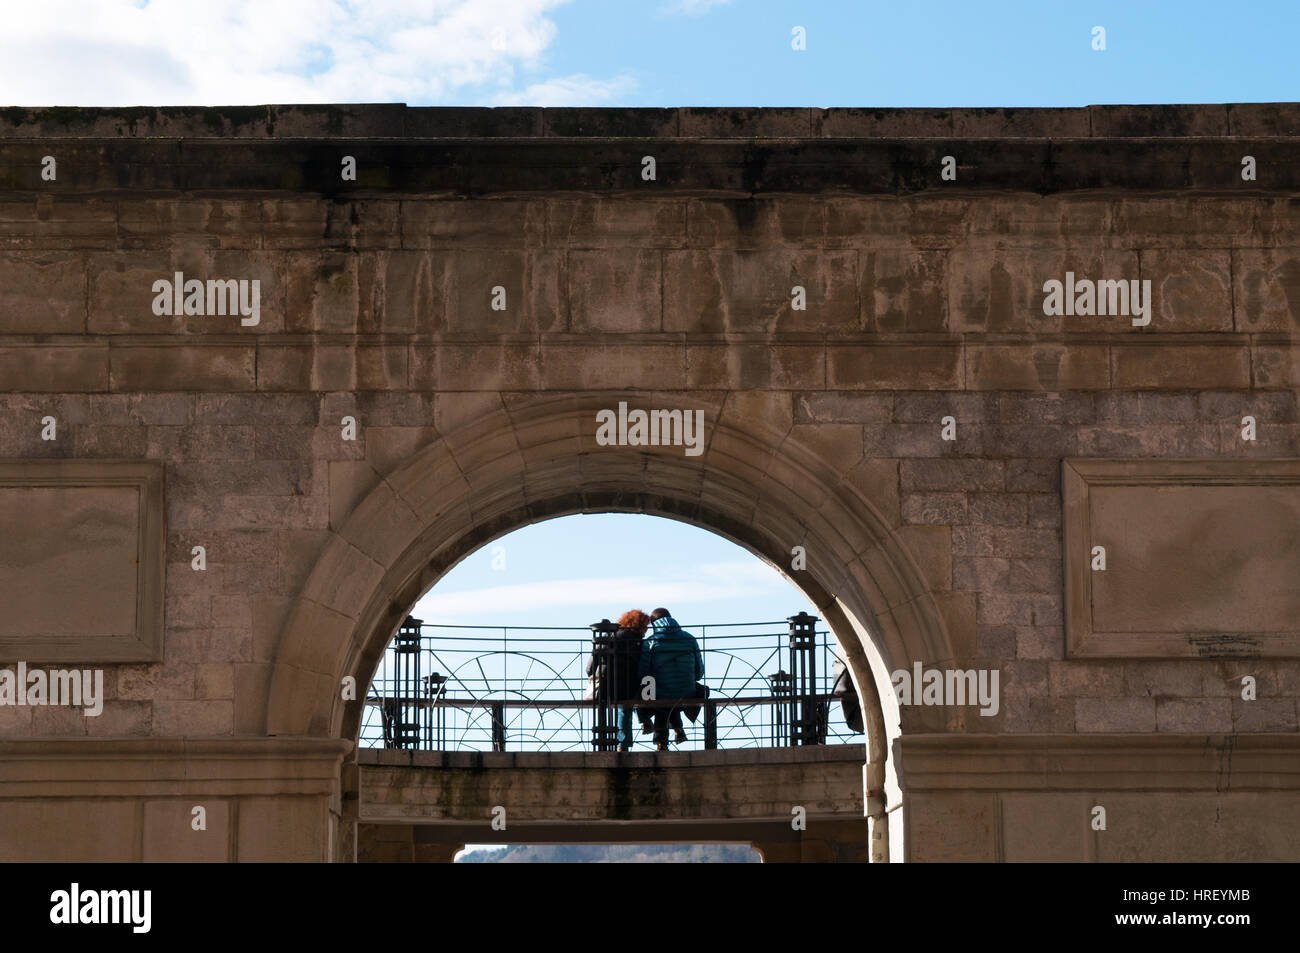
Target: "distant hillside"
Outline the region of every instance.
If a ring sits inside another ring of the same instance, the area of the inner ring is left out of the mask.
[[[615,844],[611,845],[512,845],[504,848],[490,849],[479,848],[462,853],[457,859],[457,863],[759,863],[759,854],[746,845],[728,844]]]

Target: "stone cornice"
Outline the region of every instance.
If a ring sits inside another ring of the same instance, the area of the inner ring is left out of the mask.
[[[929,108],[689,107],[665,108],[413,107],[398,103],[377,104],[273,104],[249,106],[44,107],[0,108],[0,138],[249,138],[254,139],[628,137],[671,138],[1119,138],[1161,136],[1300,136],[1300,106],[1293,103],[1115,105],[1057,108]]]
[[[362,766],[423,767],[481,770],[488,769],[605,769],[623,767],[642,769],[655,767],[670,768],[698,766],[757,765],[782,765],[847,761],[863,763],[867,755],[863,744],[844,745],[652,753],[646,752],[433,752],[381,749],[359,749],[358,761]]]
[[[601,336],[605,346],[645,352],[658,373],[655,391],[691,390],[688,368],[693,349],[783,346],[812,360],[811,372],[793,380],[767,376],[752,386],[768,390],[1106,391],[1111,390],[1219,391],[1295,389],[1299,376],[1300,338],[1288,333],[1217,332],[1198,335],[1135,331],[1102,337],[1074,336],[1037,339],[1032,335],[994,340],[936,335],[933,340],[840,334],[818,338],[773,336],[753,342],[738,338],[686,339],[679,333]],[[449,355],[508,354],[517,359],[493,368],[495,387],[520,392],[606,388],[573,383],[571,353],[586,347],[582,336],[535,334],[516,339],[485,336],[322,336],[308,333],[233,336],[219,334],[0,336],[0,392],[130,393],[184,391],[298,393],[356,389],[384,391],[479,390],[483,376],[475,366],[462,367]],[[395,373],[368,378],[357,377],[355,350],[384,350],[395,362]],[[313,349],[328,346],[346,351],[332,368],[310,374]],[[277,375],[268,370],[267,356],[294,354],[300,370]],[[1064,350],[1071,349],[1072,362],[1061,362]]]
[[[1300,789],[1300,734],[1184,735],[1179,734],[1009,735],[929,734],[902,737],[902,773],[906,792],[949,791],[1080,791],[1111,790],[1221,793],[1229,791],[1271,791]]]
[[[1099,194],[1182,192],[1239,196],[1287,195],[1300,191],[1300,171],[1293,138],[1171,137],[1143,138],[776,138],[772,139],[600,138],[490,138],[192,139],[137,138],[7,139],[0,146],[0,177],[10,195],[52,196],[146,194],[162,198],[184,194],[260,197],[289,194],[332,198],[432,195],[455,196],[597,194],[659,199],[667,195],[733,198],[778,194],[911,195],[927,192],[952,197],[992,193],[1050,194],[1068,192]],[[1261,171],[1256,181],[1241,181],[1243,149],[1254,156]],[[43,158],[51,154],[59,161],[57,180],[42,180]],[[955,157],[957,181],[942,181],[939,171],[945,156]],[[341,158],[356,158],[356,181],[341,179]],[[643,156],[655,157],[655,179],[643,180]]]
[[[191,739],[80,739],[0,740],[0,798],[45,797],[128,797],[278,795],[315,795],[331,793],[338,780],[342,757],[352,748],[352,742],[336,739],[244,738]]]

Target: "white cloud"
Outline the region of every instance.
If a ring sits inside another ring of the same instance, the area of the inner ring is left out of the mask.
[[[364,5],[346,0],[202,0],[154,0],[145,5],[127,0],[103,0],[90,4],[73,0],[46,0],[5,8],[5,29],[0,36],[0,98],[13,105],[220,105],[343,102],[582,104],[606,102],[636,85],[630,77],[538,77],[558,30],[549,13],[571,0],[368,0]]]
[[[662,12],[690,16],[700,16],[717,7],[729,4],[732,0],[671,0],[661,8]]]
[[[419,601],[418,614],[429,622],[446,622],[481,615],[486,607],[501,614],[561,607],[602,606],[607,614],[617,607],[663,605],[686,605],[720,600],[755,597],[767,594],[781,577],[774,569],[755,561],[746,562],[701,564],[693,567],[691,572],[677,577],[625,576],[565,579],[442,593],[436,588]]]
[[[636,87],[635,80],[625,75],[606,80],[599,80],[579,74],[569,77],[559,77],[528,85],[521,93],[498,93],[493,97],[495,105],[570,106],[588,106],[609,103],[628,93]]]

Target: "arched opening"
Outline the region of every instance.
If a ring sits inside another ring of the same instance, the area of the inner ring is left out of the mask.
[[[841,471],[781,429],[725,403],[701,406],[711,424],[704,454],[690,458],[674,447],[635,448],[602,446],[595,441],[596,414],[636,394],[540,396],[480,413],[381,477],[326,545],[294,609],[280,643],[268,698],[268,734],[358,738],[363,704],[343,698],[339,685],[348,676],[364,687],[409,608],[461,559],[510,530],[544,519],[576,513],[643,513],[691,522],[721,535],[786,573],[843,645],[866,720],[866,788],[875,857],[886,855],[887,807],[895,807],[901,792],[886,726],[893,698],[887,672],[917,660],[936,665],[955,658],[946,629],[916,563],[867,495],[859,474]],[[344,808],[334,854],[349,857],[349,835]],[[797,546],[804,558],[800,569],[787,568]],[[898,726],[896,708],[887,723]]]
[[[770,854],[787,860],[795,847],[852,860],[865,855],[862,712],[838,641],[789,577],[726,539],[688,522],[640,514],[576,514],[536,522],[498,537],[462,560],[417,601],[386,651],[368,689],[359,742],[358,860],[445,859],[457,843],[485,839],[469,862],[749,862]],[[668,678],[690,666],[689,686],[675,688],[668,709],[653,709],[637,691],[640,672],[616,672],[615,644],[629,663],[644,661],[646,678]],[[643,626],[655,606],[669,607],[665,643],[655,631],[622,630],[616,644],[610,622],[631,609]],[[654,799],[655,785],[638,782],[648,767],[661,773],[665,792],[651,821],[628,826],[642,799]],[[591,753],[617,751],[624,778],[600,784]],[[393,768],[394,758],[442,754],[438,768]],[[516,766],[516,752],[547,755],[545,775]],[[391,827],[420,823],[406,843]],[[738,779],[744,782],[743,806],[727,787]],[[493,830],[487,809],[500,807],[501,831]],[[776,800],[799,815],[771,817]],[[534,801],[544,787],[552,800],[542,811]],[[433,785],[424,774],[441,771]]]
[[[863,744],[860,708],[840,643],[788,576],[724,538],[685,521],[622,513],[569,515],[533,523],[495,539],[461,561],[419,599],[385,653],[367,691],[359,742],[361,748],[452,751],[579,751],[621,747],[636,751],[653,750],[652,709],[636,705],[639,671],[617,672],[627,705],[597,705],[598,662],[592,649],[600,631],[627,611],[645,615],[663,605],[698,651],[706,697],[664,714],[678,726],[670,750],[723,750],[798,745],[806,739],[815,744]],[[624,642],[629,670],[641,660],[641,642]]]

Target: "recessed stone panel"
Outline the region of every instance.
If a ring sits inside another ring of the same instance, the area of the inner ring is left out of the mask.
[[[1142,460],[1076,459],[1064,461],[1063,472],[1067,606],[1067,646],[1070,657],[1147,657],[1300,656],[1300,460]],[[1096,546],[1104,549],[1105,569],[1094,568]]]
[[[162,659],[163,589],[163,474],[160,462],[9,461],[0,464],[0,592],[4,593],[5,612],[0,613],[0,661],[58,661],[89,662],[152,661]]]

